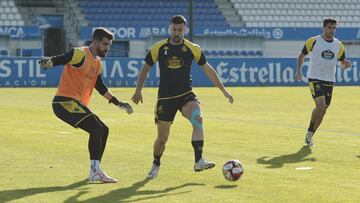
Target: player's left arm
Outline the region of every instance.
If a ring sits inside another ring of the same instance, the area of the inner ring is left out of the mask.
[[[345,54],[345,50],[344,46],[342,42],[340,42],[340,47],[338,55],[338,61],[340,61],[341,65],[342,68],[344,69],[351,68],[351,61],[347,59],[346,58]]]
[[[211,65],[207,62],[205,64],[201,65],[201,69],[202,68],[204,72],[213,84],[221,90],[226,98],[228,99],[230,103],[233,103],[233,98],[231,94],[227,91],[220,79],[217,73]]]
[[[219,88],[230,103],[233,103],[233,99],[232,95],[228,92],[222,83],[217,73],[212,66],[208,63],[206,58],[201,49],[197,44],[193,49],[192,52],[193,50],[194,59],[197,63],[202,69],[207,76],[215,86]]]
[[[129,114],[131,114],[133,111],[132,107],[127,103],[122,102],[117,99],[110,91],[103,81],[101,73],[100,73],[97,78],[95,86],[95,89],[104,97],[111,103],[115,105],[121,109],[123,109]]]

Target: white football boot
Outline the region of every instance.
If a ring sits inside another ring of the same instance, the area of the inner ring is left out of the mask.
[[[305,142],[304,142],[306,146],[313,147],[317,146],[313,143],[313,132],[308,131],[306,134],[305,138]]]
[[[152,179],[156,178],[158,174],[160,168],[161,167],[156,165],[156,164],[153,164],[152,167],[149,172],[147,178]]]
[[[89,180],[88,183],[116,183],[119,182],[115,179],[109,176],[104,172],[100,170],[95,172],[91,170],[90,173],[88,180]]]
[[[194,167],[194,171],[197,172],[201,172],[199,171],[210,169],[214,167],[215,165],[215,163],[210,161],[204,160],[206,159],[201,158],[197,163],[195,163]]]

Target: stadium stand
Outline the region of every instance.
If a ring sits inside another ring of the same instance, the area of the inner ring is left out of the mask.
[[[19,5],[25,7],[55,7],[56,5],[54,1],[48,1],[32,0],[17,0]]]
[[[329,16],[337,16],[341,23],[341,27],[360,27],[360,14],[358,11],[360,8],[360,4],[358,0],[346,0],[342,1],[332,0],[306,0],[302,1],[294,0],[274,0],[270,2],[266,0],[256,0],[252,1],[246,0],[230,0],[240,16],[246,27],[322,27],[321,23],[324,17]]]
[[[89,26],[167,26],[169,23],[169,19],[175,14],[181,14],[188,18],[188,2],[179,0],[173,1],[167,1],[153,0],[149,1],[139,0],[127,1],[105,0],[101,1],[93,0],[80,0],[79,4],[85,14],[86,18],[89,22]],[[194,26],[200,26],[229,27],[229,25],[213,0],[194,0]]]
[[[0,3],[0,26],[24,26],[24,22],[16,6],[14,1],[12,0],[2,0]]]

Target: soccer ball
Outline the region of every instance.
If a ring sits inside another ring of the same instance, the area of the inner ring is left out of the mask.
[[[235,181],[239,180],[243,173],[244,173],[244,169],[241,162],[237,160],[228,160],[223,166],[222,171],[225,178],[226,179],[229,181]]]

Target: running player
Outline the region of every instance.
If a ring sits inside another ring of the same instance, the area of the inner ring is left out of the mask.
[[[302,81],[302,75],[301,70],[304,60],[305,55],[310,54],[310,60],[307,75],[308,81],[312,96],[315,102],[315,108],[312,112],[310,123],[305,138],[305,145],[310,146],[315,146],[313,140],[313,135],[318,128],[322,121],[327,109],[331,102],[333,87],[335,80],[336,65],[337,61],[341,61],[341,66],[345,69],[351,67],[351,62],[345,58],[344,44],[333,36],[336,30],[337,22],[336,18],[328,17],[323,20],[323,34],[309,38],[306,42],[298,58],[297,71],[297,79]]]

